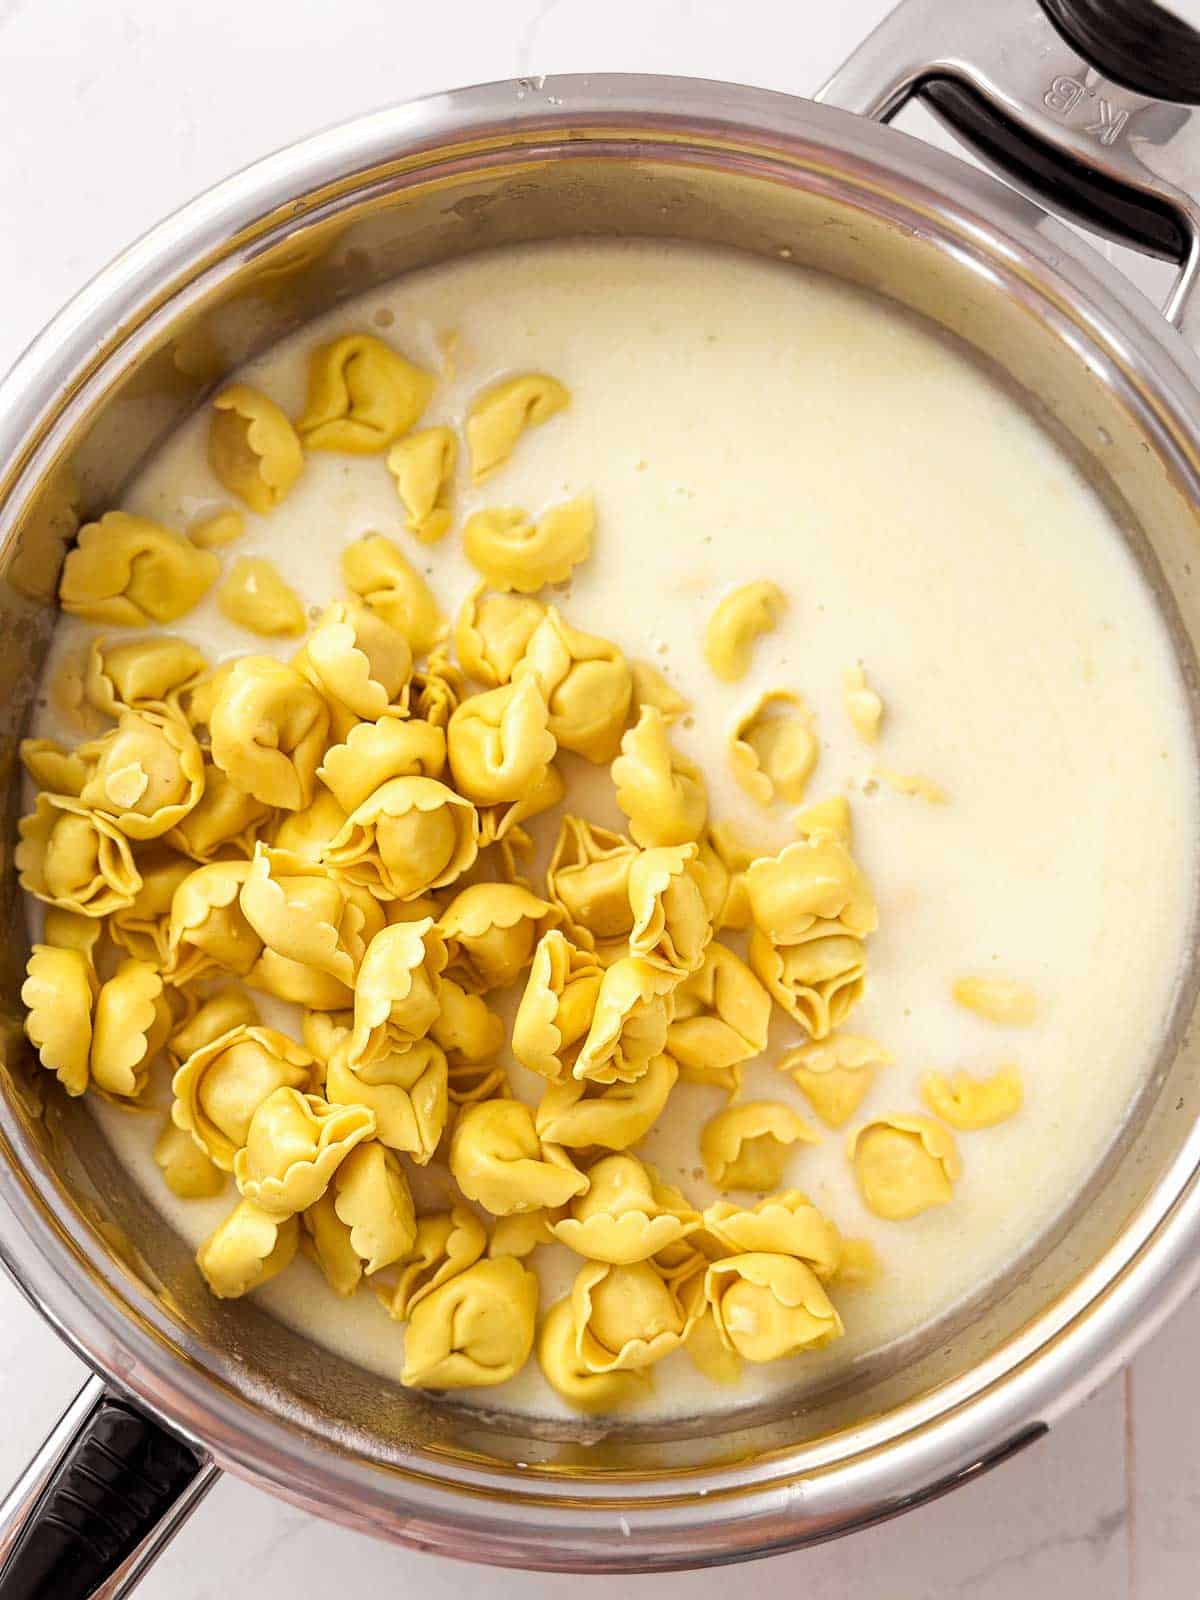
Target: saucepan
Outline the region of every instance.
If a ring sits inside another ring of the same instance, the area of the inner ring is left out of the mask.
[[[1171,625],[1189,692],[1200,708],[1200,363],[1200,119],[1200,38],[1146,0],[906,0],[813,101],[720,83],[620,75],[509,82],[464,89],[367,116],[267,159],[201,197],[130,248],[55,319],[0,387],[0,764],[6,841],[15,839],[16,751],[51,628],[58,567],[81,519],[109,506],[141,459],[233,367],[334,304],[409,269],[518,241],[574,236],[650,235],[731,245],[859,283],[940,325],[1014,385],[1106,496]],[[1200,1277],[1200,1042],[1193,1034],[1197,971],[1182,984],[1157,1067],[1077,1203],[988,1290],[927,1334],[857,1365],[824,1393],[692,1421],[578,1431],[436,1402],[383,1383],[241,1303],[211,1300],[186,1247],[121,1170],[82,1105],[64,1100],[28,1060],[17,997],[28,941],[9,848],[0,847],[0,1254],[19,1286],[95,1372],[0,1513],[0,1596],[62,1599],[125,1592],[222,1470],[232,1471],[308,1510],[385,1538],[488,1563],[586,1572],[653,1570],[742,1559],[842,1535],[938,1495],[1021,1449],[1128,1357]],[[1178,266],[1164,315],[1048,209]],[[1009,183],[887,126],[917,96]]]

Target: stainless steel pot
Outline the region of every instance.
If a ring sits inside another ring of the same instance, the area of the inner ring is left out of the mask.
[[[53,322],[0,389],[0,699],[9,840],[15,820],[14,752],[52,625],[57,568],[81,516],[108,505],[136,464],[226,371],[335,302],[412,267],[531,237],[644,234],[732,244],[861,283],[941,324],[1015,384],[1108,497],[1171,622],[1192,694],[1200,629],[1200,368],[1188,343],[1200,337],[1200,138],[1190,107],[1154,95],[1192,93],[1193,38],[1181,53],[1148,48],[1098,71],[1060,29],[1081,40],[1100,0],[1046,0],[966,7],[954,0],[908,0],[813,102],[713,82],[616,76],[507,83],[458,91],[366,117],[269,158],[196,201],[122,255]],[[3,884],[0,1254],[22,1289],[97,1373],[11,1497],[0,1521],[0,1596],[119,1594],[134,1579],[221,1467],[241,1474],[308,1509],[386,1538],[495,1564],[594,1571],[660,1569],[744,1558],[843,1534],[934,1496],[1017,1450],[1110,1373],[1190,1290],[1200,1270],[1200,1046],[1190,1037],[1197,973],[1185,979],[1158,1069],[1080,1202],[987,1299],[805,1403],[594,1435],[424,1401],[313,1348],[248,1305],[210,1299],[183,1245],[128,1182],[81,1106],[59,1099],[27,1065],[17,998],[26,937],[7,850]],[[1015,190],[884,125],[913,94],[1064,208],[1181,265],[1165,319],[1099,257]]]

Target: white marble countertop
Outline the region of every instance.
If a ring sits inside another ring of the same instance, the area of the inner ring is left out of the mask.
[[[572,70],[641,70],[730,78],[800,92],[814,88],[885,11],[889,0],[784,6],[777,0],[535,0],[458,0],[453,12],[384,0],[95,0],[0,0],[0,307],[0,370],[76,288],[125,243],[190,196],[265,151],[371,107],[463,82]],[[861,1536],[755,1568],[755,1578],[816,1600],[938,1600],[961,1594],[980,1600],[1087,1595],[1097,1600],[1192,1600],[1200,1589],[1200,1401],[1194,1379],[1200,1304],[1193,1304],[1125,1371],[1021,1457],[946,1500]],[[252,1593],[256,1600],[300,1600],[338,1590],[363,1593],[379,1581],[402,1593],[418,1585],[429,1600],[468,1593],[550,1600],[576,1593],[699,1600],[727,1593],[732,1576],[718,1571],[626,1580],[492,1573],[387,1547],[320,1523],[226,1477],[138,1591],[149,1600],[204,1600]],[[84,1377],[83,1369],[6,1282],[0,1282],[0,1489],[13,1478]]]

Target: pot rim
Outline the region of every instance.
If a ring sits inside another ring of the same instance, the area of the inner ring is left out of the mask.
[[[223,1384],[179,1349],[179,1334],[150,1296],[134,1290],[94,1239],[68,1229],[59,1181],[2,1097],[0,1101],[0,1199],[12,1225],[0,1231],[0,1259],[29,1298],[85,1360],[230,1468],[307,1508],[360,1528],[463,1558],[564,1570],[658,1570],[785,1549],[878,1520],[959,1481],[1052,1421],[1129,1357],[1200,1279],[1200,1127],[1192,1129],[1177,1156],[1113,1243],[1068,1290],[969,1372],[875,1420],[823,1441],[752,1465],[617,1480],[454,1460],[426,1451],[385,1471],[292,1426]],[[384,165],[394,171],[446,146],[495,139],[497,148],[558,146],[582,128],[642,159],[750,159],[794,170],[809,189],[830,175],[884,215],[919,215],[922,234],[1023,301],[1104,375],[1194,495],[1200,498],[1200,367],[1181,337],[1110,265],[1002,183],[905,134],[827,106],[772,91],[695,79],[610,73],[503,82],[452,91],[366,115],[292,145],[224,180],[144,235],[80,292],[20,357],[0,388],[0,506],[35,479],[134,326],[147,325],[199,263],[255,253],[266,240],[313,220],[334,189]]]

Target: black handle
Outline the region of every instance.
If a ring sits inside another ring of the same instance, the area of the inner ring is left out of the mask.
[[[1071,46],[1113,81],[1153,98],[1194,103],[1200,102],[1200,34],[1182,19],[1151,0],[1040,0],[1043,10]]]
[[[127,1402],[106,1394],[99,1399],[59,1462],[17,1538],[0,1573],[0,1600],[89,1600],[106,1580],[112,1577],[164,1519],[207,1464],[191,1447]]]

